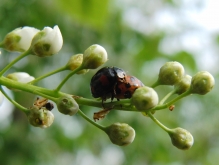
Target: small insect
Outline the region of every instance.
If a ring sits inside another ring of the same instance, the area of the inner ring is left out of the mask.
[[[48,110],[51,111],[54,107],[53,103],[49,102],[47,98],[40,98],[38,96],[34,103],[34,106],[37,106],[40,110],[40,108],[44,107]]]
[[[90,83],[90,87],[92,95],[95,98],[101,98],[102,100],[102,105],[104,109],[96,113],[95,112],[93,117],[95,121],[105,117],[109,112],[112,108],[104,108],[104,106],[103,101],[104,101],[110,97],[112,101],[115,97],[119,102],[120,99],[124,99],[131,98],[136,89],[140,87],[145,86],[144,85],[140,80],[133,76],[127,75],[125,71],[122,69],[115,67],[104,67],[99,70],[92,78]]]
[[[170,111],[173,111],[175,107],[175,105],[170,105],[169,108]]]
[[[119,81],[123,82],[125,79],[126,74],[125,71],[119,68],[115,67],[105,67],[101,69],[92,77],[90,84],[91,92],[93,97],[95,98],[99,98],[100,97],[104,102],[107,98],[111,98],[113,101],[113,99],[115,95],[115,87],[119,79]]]

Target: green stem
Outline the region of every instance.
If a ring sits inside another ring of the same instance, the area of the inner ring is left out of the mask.
[[[57,73],[63,71],[67,69],[67,67],[65,66],[63,67],[62,67],[58,69],[48,73],[42,76],[41,76],[30,82],[27,84],[33,84],[45,78]]]
[[[46,98],[52,101],[57,102],[58,98],[50,96],[51,95],[44,94],[40,92],[39,93],[36,89],[34,92],[34,93],[41,96],[42,97]]]
[[[175,94],[176,90],[174,90],[170,92],[159,102],[158,106],[159,105],[165,104],[163,103],[171,96]]]
[[[159,105],[151,109],[152,110],[159,110],[164,109],[168,107],[177,101],[183,98],[184,97],[185,97],[191,94],[191,91],[189,90],[185,92],[175,98],[167,103],[162,105]]]
[[[100,129],[104,131],[106,130],[106,127],[103,126],[98,124],[89,118],[79,109],[78,112],[82,117],[93,125]]]
[[[108,102],[104,102],[104,106],[105,110],[107,108],[112,108],[114,110],[131,111],[135,111],[136,113],[136,111],[140,112],[137,110],[132,106],[130,106],[130,100],[128,99],[119,101],[110,102],[112,101]],[[91,99],[89,99],[77,96],[73,96],[74,100],[75,99],[77,103],[81,105],[85,105],[89,106],[98,107],[103,109],[102,101],[98,101]]]
[[[60,91],[60,90],[62,87],[70,77],[79,71],[83,68],[82,65],[80,66],[67,75],[65,78],[58,86],[54,91],[56,91],[56,92]]]
[[[151,113],[150,111],[148,114],[148,115],[155,123],[165,131],[168,132],[170,131],[170,129],[164,125],[154,117]]]
[[[55,91],[51,90],[44,88],[28,84],[21,83],[4,77],[2,77],[4,76],[0,77],[0,84],[12,89],[17,89],[23,91],[29,92],[30,93],[37,94],[41,96],[44,95],[42,96],[46,95],[57,98],[62,94],[58,92],[53,92]]]
[[[2,87],[3,86],[0,86],[0,90],[5,97],[13,104],[15,104],[13,105],[22,111],[26,114],[28,114],[29,110],[26,108],[22,106],[18,103],[9,97]]]
[[[152,83],[151,88],[154,88],[160,85],[160,82],[157,80],[153,85]]]
[[[9,69],[17,62],[26,56],[30,54],[31,50],[30,49],[25,52],[21,54],[21,55],[16,58],[10,63],[0,72],[0,76],[1,76]]]
[[[31,93],[47,98],[53,101],[56,101],[56,97],[57,98],[66,93],[58,92],[44,88],[29,84],[26,84],[15,81],[2,76],[1,78],[0,76],[0,84],[9,88],[14,89],[15,89]],[[105,102],[104,105],[105,108],[110,108],[127,111],[137,111],[131,106],[130,105],[130,100],[126,99],[126,100],[117,101],[113,102],[109,101],[110,102]],[[92,99],[88,99],[81,97],[77,96],[73,96],[73,97],[77,102],[77,103],[82,105],[93,106],[101,108],[103,108],[102,105],[102,101],[97,101]]]

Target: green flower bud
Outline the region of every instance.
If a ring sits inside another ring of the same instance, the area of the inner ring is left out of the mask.
[[[132,143],[135,137],[135,131],[132,127],[125,123],[115,123],[111,125],[107,127],[106,126],[106,131],[105,131],[108,135],[112,143],[120,146],[124,146],[129,144]]]
[[[69,60],[66,66],[67,66],[68,69],[73,71],[74,70],[80,66],[81,66],[81,65],[83,61],[83,54],[75,54],[77,55],[73,55]],[[76,73],[79,74],[83,74],[88,72],[90,70],[88,69],[84,69]]]
[[[160,69],[158,81],[161,85],[173,85],[181,81],[181,80],[184,75],[184,67],[178,62],[174,61],[172,62],[166,62]]]
[[[77,113],[79,109],[79,107],[77,103],[71,96],[72,95],[63,95],[65,96],[61,96],[56,103],[57,105],[57,107],[60,113],[62,113],[66,115],[70,115],[71,116]]]
[[[83,56],[83,64],[82,62],[83,68],[88,69],[95,69],[99,67],[100,65],[104,64],[107,60],[107,54],[106,50],[101,46],[96,44],[94,45],[93,45],[86,49]]]
[[[135,90],[135,91],[131,98],[131,104],[132,104],[139,110],[147,110],[152,108],[158,104],[158,100],[159,100],[157,93],[154,89],[146,86],[142,87],[141,87]]]
[[[190,88],[191,82],[192,77],[189,75],[185,75],[181,80],[181,81],[174,85],[174,87],[176,91],[176,93],[180,95],[181,94],[188,90]]]
[[[215,84],[215,82],[214,78],[209,72],[205,71],[201,71],[199,72],[195,75],[192,78],[191,86],[190,89],[191,93],[193,93],[203,95],[211,91]]]
[[[50,124],[52,124],[54,120],[54,116],[52,112],[47,110],[45,107],[42,107],[40,108],[34,105],[34,106],[29,109],[28,118],[30,124],[36,127],[46,128],[50,126],[52,125]]]
[[[176,147],[183,150],[186,150],[191,148],[194,142],[193,135],[192,137],[191,133],[186,130],[182,128],[178,128],[180,127],[173,129],[171,129],[168,133],[171,139],[172,144]]]

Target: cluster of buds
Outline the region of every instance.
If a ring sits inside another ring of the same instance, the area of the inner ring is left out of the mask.
[[[152,113],[159,109],[164,108],[161,106],[171,106],[168,103],[164,104],[164,103],[170,95],[168,95],[159,102],[159,98],[157,92],[152,88],[161,85],[169,85],[174,87],[174,91],[170,94],[178,94],[177,98],[174,101],[190,94],[198,94],[203,95],[211,91],[215,83],[214,77],[209,73],[205,71],[199,72],[192,77],[192,76],[186,74],[183,65],[175,61],[164,63],[160,70],[156,83],[150,87],[142,85],[134,90],[130,95],[129,106],[124,106],[124,108],[128,108],[135,111],[139,111],[144,113],[150,117],[163,129],[169,134],[173,145],[182,150],[189,149],[193,145],[194,140],[190,132],[181,128],[170,129],[161,124],[157,119],[153,117]],[[33,85],[29,87],[26,91],[47,97],[56,103],[57,109],[60,113],[71,116],[78,113],[91,123],[104,131],[109,137],[112,143],[120,146],[124,146],[132,143],[135,137],[135,131],[132,127],[125,123],[115,123],[107,127],[103,127],[94,122],[81,112],[78,103],[83,103],[88,101],[81,100],[81,102],[77,102],[77,98],[72,95],[60,92],[60,89],[65,82],[74,74],[82,74],[86,73],[91,69],[95,69],[104,64],[108,59],[106,50],[101,46],[95,43],[86,49],[83,54],[77,54],[72,56],[64,67],[62,67],[56,71],[70,70],[71,72],[60,84],[55,90],[51,90],[40,88],[40,90]],[[15,51],[22,52],[21,56],[15,60],[1,71],[0,72],[0,79],[3,83],[5,77],[2,76],[12,65],[26,55],[31,54],[41,57],[51,56],[57,53],[61,50],[63,43],[62,35],[58,26],[54,26],[54,28],[46,27],[41,31],[35,28],[29,27],[18,28],[7,34],[4,39],[0,44],[1,47],[9,51]],[[32,107],[28,108],[26,112],[30,124],[36,127],[47,128],[54,122],[54,116],[51,111],[53,108],[53,104],[49,102],[47,98],[42,98],[35,101]],[[18,90],[25,90],[25,84],[29,83],[28,85],[57,72],[54,71],[49,74],[43,76],[37,79],[24,72],[17,72],[6,75],[7,82],[3,85],[8,84],[6,85],[9,89]],[[105,75],[100,75],[101,82],[98,85],[110,83]],[[6,94],[1,88],[0,95],[0,106],[4,98],[2,94]],[[108,110],[114,108],[113,102],[110,102],[113,106],[100,112],[104,112],[108,113]],[[130,88],[130,84],[125,81],[126,77],[124,76],[124,81],[125,87]],[[92,99],[88,104],[96,106],[96,102],[94,103]],[[10,102],[17,104],[14,100]],[[17,83],[17,86],[13,85]],[[103,100],[101,105],[103,106]]]
[[[149,117],[150,117],[163,129],[168,133],[171,139],[173,145],[180,149],[184,150],[189,149],[193,145],[194,141],[193,137],[190,132],[186,130],[181,128],[169,129],[161,124],[158,120],[153,117],[151,113],[154,113],[156,109],[159,109],[159,106],[163,106],[164,102],[170,95],[175,94],[179,94],[178,98],[183,98],[179,95],[186,96],[190,94],[198,94],[203,95],[209,92],[214,88],[215,82],[214,77],[210,73],[206,71],[202,71],[197,73],[193,77],[185,73],[183,65],[178,62],[172,61],[173,62],[168,62],[163,65],[160,69],[157,82],[152,86],[155,87],[161,85],[169,85],[174,86],[174,90],[161,101],[158,104],[158,95],[154,89],[146,86],[138,88],[133,94],[131,99],[131,103],[138,111],[142,111],[146,115],[150,113]],[[167,103],[166,105],[172,106]]]
[[[41,31],[37,29],[32,27],[28,27],[18,28],[7,34],[1,44],[3,48],[9,51],[15,51],[22,52],[29,51],[30,54],[36,55],[40,57],[50,56],[59,52],[63,44],[63,39],[59,28],[56,24],[53,29],[49,27],[46,27],[42,30]]]
[[[84,54],[78,54],[74,55],[71,57],[66,65],[66,68],[73,71],[78,68],[80,67],[81,70],[76,73],[78,74],[83,74],[88,72],[90,68],[91,69],[95,69],[104,64],[108,59],[107,60],[108,56],[106,50],[101,46],[97,44],[94,44],[87,48],[84,52]]]
[[[185,74],[185,71],[183,65],[178,62],[172,61],[174,62],[168,62],[163,65],[160,69],[159,75],[157,83],[159,85],[173,85],[177,94],[181,94],[187,91],[190,91],[190,93],[203,95],[211,91],[214,86],[215,82],[214,78],[209,72],[205,71],[203,71],[199,72],[192,77],[189,75]]]

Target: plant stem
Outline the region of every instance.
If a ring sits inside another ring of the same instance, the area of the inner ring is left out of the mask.
[[[67,69],[67,67],[65,66],[63,67],[62,67],[53,71],[46,74],[37,78],[34,80],[28,83],[29,84],[33,84],[45,78],[57,73],[63,71]]]
[[[152,110],[160,110],[166,108],[174,103],[179,100],[182,99],[182,98],[187,96],[191,94],[191,91],[189,90],[185,92],[180,95],[178,95],[178,96],[167,103],[162,105],[159,105],[151,109]]]
[[[0,90],[5,97],[13,104],[15,104],[13,105],[22,111],[26,114],[28,114],[29,110],[26,108],[22,106],[18,103],[9,97],[2,87],[3,86],[0,86]]]
[[[106,128],[103,126],[98,124],[89,118],[79,109],[78,112],[82,117],[93,125],[102,130],[105,131]]]
[[[168,132],[170,131],[170,129],[157,120],[151,113],[152,112],[148,112],[148,116],[160,127],[165,131]]]
[[[60,92],[56,92],[56,91],[40,87],[34,85],[21,83],[7,78],[2,76],[1,78],[0,76],[0,84],[9,88],[14,89],[15,89],[31,93],[47,98],[53,101],[56,101],[56,98],[58,98],[62,95],[67,93]],[[111,101],[104,103],[104,107],[106,108],[110,108],[127,111],[136,111],[135,108],[129,106],[130,102],[128,99],[126,100],[124,100],[112,102]],[[76,101],[77,103],[82,105],[93,106],[101,108],[103,108],[102,105],[102,101],[98,101],[91,99],[87,99],[82,97],[76,96],[72,96]]]
[[[24,91],[35,94],[42,95],[46,95],[57,98],[58,97],[62,94],[58,92],[53,92],[55,91],[51,90],[44,88],[28,84],[21,83],[4,77],[2,77],[4,76],[0,77],[0,84],[12,89],[16,89]]]
[[[0,76],[1,76],[9,69],[17,62],[26,56],[30,54],[31,50],[29,49],[16,58],[10,63],[0,72]]]
[[[176,90],[174,90],[170,92],[159,102],[158,106],[159,105],[165,104],[164,103],[168,98],[174,94],[175,94]]]
[[[70,77],[79,71],[83,68],[82,65],[80,66],[67,75],[65,78],[58,86],[54,91],[56,91],[56,92],[60,91],[60,90],[62,87]]]
[[[72,96],[78,104],[83,105],[85,105],[89,106],[98,107],[104,109],[108,108],[112,108],[112,110],[117,110],[139,112],[141,111],[135,110],[137,109],[132,106],[130,106],[130,101],[129,99],[118,101],[110,102],[112,101],[108,102],[105,102],[104,104],[104,108],[102,102],[103,101],[98,101],[91,99],[89,99],[77,96]],[[127,105],[128,103],[128,107]]]
[[[41,96],[42,97],[46,98],[52,101],[56,102],[58,98],[50,96],[51,95],[44,94],[40,92],[39,93],[36,89],[34,92],[34,93]]]
[[[157,80],[153,85],[152,83],[151,88],[154,88],[160,85],[160,82]]]

